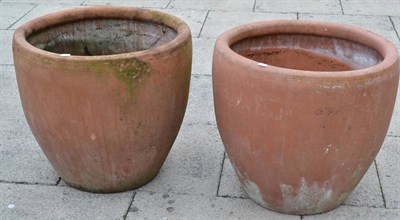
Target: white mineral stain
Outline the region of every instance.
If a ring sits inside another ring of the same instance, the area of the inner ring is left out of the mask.
[[[257,184],[251,181],[245,179],[243,182],[243,188],[247,195],[253,200],[257,203],[265,207],[269,207],[268,206],[264,200],[260,190]]]
[[[10,204],[6,207],[10,209],[16,208],[15,207],[15,205],[14,204]]]
[[[96,136],[93,132],[90,137],[91,137],[92,140],[95,140],[96,138]]]
[[[236,103],[236,107],[237,106],[241,103],[241,98],[239,98]]]
[[[259,63],[256,65],[263,67],[267,67],[268,65],[263,63]]]
[[[293,213],[316,212],[321,212],[331,205],[333,193],[333,191],[328,181],[324,182],[323,186],[318,185],[317,183],[309,184],[305,181],[305,178],[301,178],[300,183],[300,187],[296,193],[293,186],[285,184],[280,185],[282,196],[284,201],[282,209],[286,212]]]

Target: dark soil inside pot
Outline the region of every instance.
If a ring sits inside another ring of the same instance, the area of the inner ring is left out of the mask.
[[[375,50],[365,45],[355,42],[338,38],[309,35],[291,34],[273,35],[258,37],[244,39],[232,45],[231,48],[239,54],[254,61],[274,66],[291,69],[313,71],[346,71],[366,68],[374,66],[383,60],[382,56]]]
[[[34,33],[28,37],[27,41],[34,46],[47,51],[61,54],[65,54],[85,56],[118,54],[146,50],[160,46],[171,41],[177,36],[177,32],[173,29],[165,25],[137,20],[101,19],[95,20],[86,20],[69,23],[47,28]]]

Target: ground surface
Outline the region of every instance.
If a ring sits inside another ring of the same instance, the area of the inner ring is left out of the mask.
[[[378,156],[361,182],[344,204],[337,209],[324,214],[312,216],[299,216],[283,215],[262,208],[251,201],[242,191],[229,161],[225,154],[217,129],[213,109],[211,74],[212,49],[216,37],[225,30],[233,26],[252,21],[279,19],[320,20],[357,25],[378,33],[384,36],[400,48],[400,0],[298,0],[119,0],[115,1],[107,0],[0,0],[0,199],[0,219],[400,219],[400,125],[400,99],[398,99],[390,128],[384,144]],[[13,31],[24,22],[38,16],[63,9],[87,6],[90,5],[122,5],[152,8],[173,14],[185,20],[192,29],[194,48],[194,56],[190,96],[187,112],[179,135],[159,175],[149,184],[135,191],[108,195],[85,193],[66,186],[50,165],[34,139],[25,120],[21,107],[16,83],[12,56],[11,41]]]

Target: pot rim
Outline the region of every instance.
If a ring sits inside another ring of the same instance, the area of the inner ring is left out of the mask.
[[[66,59],[80,61],[99,61],[123,59],[149,57],[162,54],[169,54],[173,51],[177,50],[181,45],[190,42],[191,38],[191,32],[189,26],[181,19],[172,15],[160,11],[133,7],[119,6],[92,6],[88,7],[84,6],[71,9],[63,10],[45,15],[31,20],[25,23],[15,30],[13,37],[13,44],[16,44],[34,54],[57,60],[64,60]],[[91,20],[94,19],[108,19],[139,20],[152,22],[168,26],[177,32],[177,36],[172,40],[164,44],[157,47],[144,50],[125,53],[121,53],[106,55],[83,56],[77,55],[61,56],[61,54],[39,49],[28,42],[27,38],[34,33],[55,26],[85,20]]]
[[[254,73],[264,74],[273,72],[274,76],[309,78],[336,78],[359,77],[380,72],[394,65],[398,60],[398,52],[394,44],[383,37],[368,30],[350,25],[316,21],[284,20],[270,20],[250,23],[238,26],[228,30],[221,34],[217,39],[215,45],[215,52],[219,52],[225,59],[249,69]],[[237,53],[230,48],[233,44],[245,39],[270,34],[304,34],[340,38],[363,44],[379,52],[383,58],[381,62],[371,67],[360,69],[345,71],[318,71],[300,70],[285,68],[269,65],[259,65],[259,62],[253,60],[245,57]]]

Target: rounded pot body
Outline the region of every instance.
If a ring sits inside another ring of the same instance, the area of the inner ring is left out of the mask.
[[[28,22],[16,30],[13,40],[14,59],[18,85],[23,109],[31,130],[43,151],[57,172],[66,183],[79,189],[95,192],[116,192],[137,188],[152,180],[158,173],[178,133],[186,108],[190,79],[192,52],[191,35],[188,26],[178,18],[164,13],[142,9],[122,7],[87,7],[50,14]]]
[[[354,27],[329,23],[298,21],[271,21],[250,24],[231,29],[220,36],[216,42],[213,60],[213,82],[215,109],[218,127],[227,153],[245,191],[251,199],[260,205],[272,210],[284,213],[305,215],[324,212],[339,206],[353,190],[364,175],[378,153],[387,132],[394,106],[399,77],[399,64],[397,51],[393,44],[381,37],[365,30]]]

